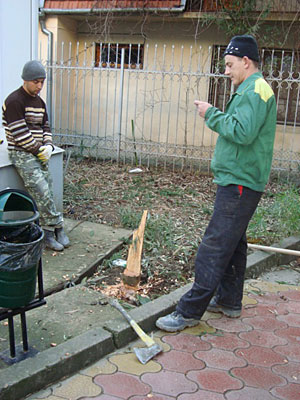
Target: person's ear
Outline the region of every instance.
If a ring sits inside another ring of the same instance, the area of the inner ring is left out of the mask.
[[[249,68],[251,64],[251,60],[246,56],[245,55],[242,59],[244,64],[244,66],[247,70]]]

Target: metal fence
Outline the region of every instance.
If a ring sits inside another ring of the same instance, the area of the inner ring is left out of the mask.
[[[232,90],[229,78],[225,78],[221,47],[207,47],[130,44],[126,45],[94,43],[90,45],[78,43],[66,45],[62,43],[55,46],[55,53],[60,55],[51,61],[42,59],[48,70],[47,94],[48,110],[51,116],[51,124],[56,144],[83,155],[137,165],[173,167],[208,170],[216,141],[217,134],[208,129],[196,112],[194,99],[206,100],[223,109]],[[278,121],[274,154],[273,170],[284,171],[298,171],[300,163],[300,137],[299,88],[300,78],[297,54],[291,51],[263,50],[261,67],[267,79],[274,89],[278,106]]]

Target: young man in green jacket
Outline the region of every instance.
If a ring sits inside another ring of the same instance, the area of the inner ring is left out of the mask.
[[[205,311],[220,312],[229,317],[239,317],[242,309],[243,288],[247,257],[247,245],[246,232],[248,224],[257,206],[270,174],[276,125],[276,101],[273,91],[258,70],[259,55],[256,41],[251,35],[234,36],[224,52],[226,69],[225,73],[237,88],[223,112],[206,102],[195,100],[195,106],[208,127],[219,134],[211,165],[217,190],[213,214],[198,250],[195,265],[195,280],[191,289],[180,300],[174,312],[157,320],[156,324],[158,328],[171,332],[176,332],[188,327],[197,325]]]

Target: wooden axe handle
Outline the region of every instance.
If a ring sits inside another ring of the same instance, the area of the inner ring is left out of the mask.
[[[300,251],[279,248],[266,246],[253,244],[249,243],[248,246],[249,248],[256,249],[264,251],[273,252],[284,254],[294,255],[300,257]]]
[[[142,330],[139,326],[131,317],[119,303],[116,299],[114,299],[109,301],[111,305],[112,306],[118,310],[130,324],[140,338],[147,346],[148,347],[150,347],[155,344],[155,341]]]

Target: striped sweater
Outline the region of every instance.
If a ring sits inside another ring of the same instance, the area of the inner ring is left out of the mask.
[[[10,94],[6,99],[2,108],[2,118],[8,144],[8,150],[19,150],[28,152],[35,155],[38,153],[40,145],[52,144],[52,138],[45,103],[38,95],[34,97],[30,95],[21,87]]]

